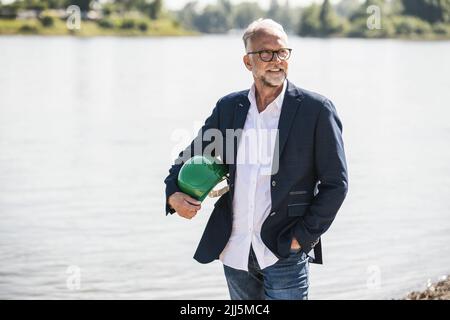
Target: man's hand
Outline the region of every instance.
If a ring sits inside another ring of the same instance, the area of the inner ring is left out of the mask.
[[[301,248],[301,245],[300,245],[295,237],[293,237],[291,244],[291,249],[298,250],[302,249]]]
[[[177,213],[180,216],[187,219],[192,219],[197,213],[197,211],[201,209],[201,202],[193,198],[188,195],[181,192],[176,192],[170,196],[168,200],[168,203]]]

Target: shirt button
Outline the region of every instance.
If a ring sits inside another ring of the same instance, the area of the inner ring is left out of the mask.
[[[276,186],[276,182],[274,179],[272,182],[272,187],[275,187]]]

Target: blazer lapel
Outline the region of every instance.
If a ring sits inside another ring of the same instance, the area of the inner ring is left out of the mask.
[[[235,111],[233,123],[233,128],[234,130],[241,129],[244,127],[245,122],[248,112],[250,104],[250,101],[249,101],[247,96],[243,96],[235,107]]]
[[[291,128],[300,102],[303,98],[303,96],[299,90],[289,81],[287,83],[287,87],[282,107],[279,121],[278,125],[279,133],[279,156],[281,157],[283,149],[285,145],[288,138],[289,134]]]
[[[249,90],[246,90],[235,106],[235,109],[233,121],[233,129],[234,131],[243,129],[247,116],[250,104],[250,102],[248,99],[248,94]],[[232,144],[233,148],[233,160],[231,164],[229,164],[229,168],[231,188],[233,188],[233,185],[235,177],[236,162],[237,156],[237,151],[241,135],[238,135],[234,140]]]
[[[278,143],[279,151],[278,155],[281,156],[284,147],[288,138],[290,130],[292,125],[300,102],[303,98],[302,94],[291,82],[287,81],[287,86],[278,125],[279,133],[278,131],[279,136]],[[248,99],[248,94],[249,90],[246,90],[236,104],[233,122],[233,129],[236,130],[243,129],[249,109],[250,103]],[[234,149],[233,162],[229,164],[230,191],[234,188],[235,173],[236,167],[237,151],[240,139],[240,135],[238,135],[233,144]]]

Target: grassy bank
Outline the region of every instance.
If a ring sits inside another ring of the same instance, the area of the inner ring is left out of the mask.
[[[179,26],[177,22],[167,19],[152,20],[148,19],[125,19],[119,18],[96,21],[81,21],[79,30],[70,30],[67,26],[65,20],[54,18],[48,20],[36,19],[28,19],[24,20],[14,19],[0,19],[0,35],[16,35],[20,34],[37,35],[71,35],[87,37],[92,36],[175,36],[194,35],[194,32],[186,30]]]

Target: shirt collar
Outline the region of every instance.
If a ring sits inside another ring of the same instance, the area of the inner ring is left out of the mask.
[[[287,86],[287,80],[285,79],[282,90],[272,103],[267,106],[268,108],[272,105],[276,106],[277,111],[280,111],[282,107],[286,90]],[[255,93],[256,93],[255,85],[254,82],[248,94],[248,98],[252,106],[257,106]]]

